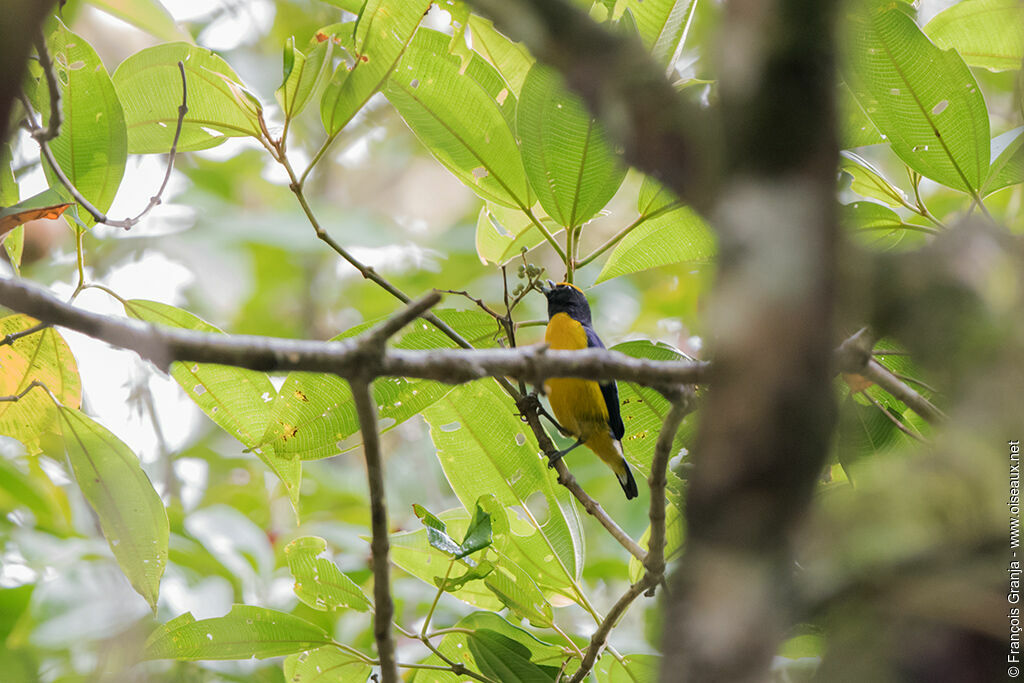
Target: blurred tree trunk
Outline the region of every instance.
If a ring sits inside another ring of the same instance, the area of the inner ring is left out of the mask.
[[[8,138],[11,111],[16,98],[21,89],[31,45],[38,36],[44,20],[49,14],[55,2],[54,0],[5,0],[0,6],[0,135],[5,142]]]
[[[694,462],[686,503],[687,547],[678,567],[665,621],[663,681],[743,683],[770,680],[769,664],[792,619],[790,535],[806,510],[825,459],[834,418],[831,364],[837,230],[834,206],[837,151],[833,97],[835,87],[834,4],[796,0],[730,0],[719,40],[725,174],[712,216],[720,238],[720,269],[709,309],[713,334],[714,374],[693,454]]]

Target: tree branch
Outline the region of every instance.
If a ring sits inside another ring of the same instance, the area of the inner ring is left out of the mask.
[[[684,418],[693,409],[694,399],[692,388],[686,388],[673,402],[670,410],[663,423],[656,443],[649,482],[651,496],[649,509],[650,531],[647,556],[643,561],[647,572],[658,582],[663,578],[665,569],[666,511],[665,491],[667,483],[667,470],[669,461],[672,456],[675,437]]]
[[[370,497],[371,527],[372,532],[371,549],[374,580],[374,633],[383,683],[398,683],[399,677],[391,628],[394,611],[390,588],[389,543],[389,531],[385,501],[383,466],[380,449],[376,410],[371,390],[371,382],[361,378],[350,382],[363,439],[363,443]]]
[[[489,377],[515,377],[537,384],[550,376],[587,378],[597,380],[623,379],[647,386],[659,387],[706,382],[709,366],[701,362],[666,362],[632,358],[609,350],[556,351],[537,346],[508,349],[445,349],[426,351],[386,349],[375,359],[367,360],[366,352],[359,348],[359,339],[336,342],[326,342],[239,335],[221,335],[154,326],[143,322],[100,315],[65,304],[40,289],[17,280],[0,278],[0,304],[44,322],[65,327],[135,352],[165,371],[174,360],[213,363],[270,372],[296,371],[327,372],[348,379],[370,376],[406,376],[456,384]]]

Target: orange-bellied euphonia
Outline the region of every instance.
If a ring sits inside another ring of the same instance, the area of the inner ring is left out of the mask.
[[[622,452],[620,441],[624,434],[617,389],[615,381],[600,382],[573,378],[551,378],[544,385],[556,418],[562,427],[578,440],[573,445],[552,457],[550,465],[579,445],[585,445],[602,459],[615,473],[628,500],[638,495],[636,482]],[[556,284],[548,280],[548,287],[540,287],[547,299],[549,320],[544,339],[551,349],[574,350],[605,347],[593,328],[590,308],[586,297],[580,289],[569,283]]]

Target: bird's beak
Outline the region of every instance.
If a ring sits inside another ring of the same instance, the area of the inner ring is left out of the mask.
[[[540,284],[539,287],[541,292],[546,296],[550,295],[554,288],[556,283],[549,279],[545,281],[548,284]]]

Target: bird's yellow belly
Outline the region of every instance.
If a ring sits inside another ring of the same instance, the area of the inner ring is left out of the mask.
[[[546,382],[545,389],[555,416],[559,423],[576,437],[586,441],[593,435],[608,430],[608,419],[607,410],[598,382],[572,378],[552,378]]]

